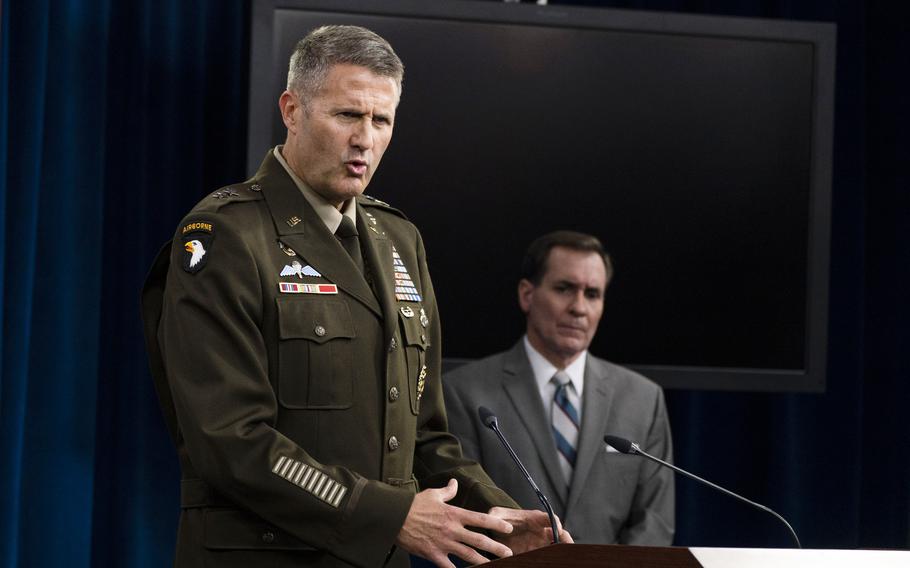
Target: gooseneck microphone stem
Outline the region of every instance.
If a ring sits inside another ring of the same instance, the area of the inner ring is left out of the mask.
[[[547,498],[538,487],[521,461],[510,445],[498,426],[498,420],[489,409],[481,406],[478,411],[482,423],[494,432],[513,460],[517,465],[532,488],[545,509],[548,515],[553,535],[553,544],[559,544],[559,539],[556,518],[552,508]]]
[[[725,494],[735,498],[772,515],[781,521],[788,529],[797,548],[801,548],[800,542],[792,526],[780,515],[771,509],[737,494],[711,482],[652,455],[642,450],[637,444],[616,436],[607,435],[604,439],[605,442],[615,449],[622,453],[627,454],[639,455],[671,469],[692,479],[707,485]]]

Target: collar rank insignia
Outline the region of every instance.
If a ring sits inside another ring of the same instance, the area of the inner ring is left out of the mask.
[[[278,243],[280,248],[286,255],[291,256],[296,256],[296,251],[295,251],[290,247],[286,245],[282,242],[279,239]]]
[[[213,224],[205,222],[194,222],[186,224],[182,229],[182,240],[184,252],[182,267],[187,272],[193,274],[199,271],[205,266],[210,255],[214,235],[213,232]]]
[[[380,232],[376,227],[377,223],[376,218],[370,212],[365,212],[365,214],[369,223],[367,226],[369,230],[373,231],[376,235],[385,234]]]
[[[306,276],[319,278],[323,276],[310,265],[302,266],[300,262],[295,260],[289,265],[285,265],[280,274],[280,276],[288,276],[295,275],[299,278]]]
[[[419,313],[420,313],[419,320],[421,324],[423,327],[427,327],[429,323],[429,320],[424,309],[424,308],[421,307]]]
[[[397,300],[402,301],[421,302],[422,298],[415,286],[409,273],[395,247],[392,246],[395,287],[395,295]]]

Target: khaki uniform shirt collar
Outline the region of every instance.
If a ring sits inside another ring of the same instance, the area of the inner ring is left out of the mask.
[[[283,145],[277,145],[273,151],[275,157],[284,168],[297,186],[307,201],[314,210],[330,232],[334,234],[341,222],[343,215],[349,217],[356,227],[356,208],[355,199],[350,199],[345,202],[340,211],[329,203],[321,196],[303,182],[288,165],[281,152]]]

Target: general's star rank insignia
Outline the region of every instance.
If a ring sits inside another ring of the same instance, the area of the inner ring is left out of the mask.
[[[184,252],[183,263],[183,267],[186,272],[195,273],[199,271],[205,266],[210,255],[214,236],[212,223],[204,222],[194,222],[186,224],[182,229],[182,240]]]

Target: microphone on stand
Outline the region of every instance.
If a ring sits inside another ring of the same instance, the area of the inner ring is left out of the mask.
[[[553,544],[559,544],[559,539],[555,515],[551,506],[547,498],[538,487],[498,427],[498,419],[490,410],[482,406],[478,406],[478,414],[483,425],[493,430],[521,471],[547,512],[550,522],[553,535]]]
[[[800,542],[792,526],[780,515],[766,506],[756,503],[728,490],[665,461],[651,455],[644,451],[635,443],[620,437],[607,434],[604,438],[605,443],[609,445],[621,453],[633,455],[639,455],[684,475],[768,513],[780,520],[789,530],[797,548],[801,548]]]

